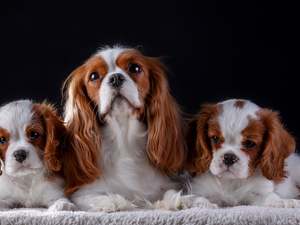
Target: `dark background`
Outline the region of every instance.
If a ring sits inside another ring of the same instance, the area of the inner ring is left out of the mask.
[[[186,113],[196,114],[203,102],[217,102],[231,98],[242,98],[251,100],[260,106],[279,110],[287,127],[296,137],[300,138],[299,97],[299,9],[297,1],[212,1],[111,1],[83,1],[75,0],[70,2],[40,1],[0,1],[0,63],[1,67],[0,96],[0,104],[14,100],[24,98],[40,101],[46,98],[61,108],[61,84],[65,78],[100,46],[119,43],[134,47],[141,45],[140,49],[146,56],[166,56],[165,62],[172,72],[169,76],[171,92]]]

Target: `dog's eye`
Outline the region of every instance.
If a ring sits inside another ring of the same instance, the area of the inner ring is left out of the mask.
[[[40,135],[39,133],[35,132],[31,132],[30,135],[30,139],[33,140],[37,139]]]
[[[216,144],[220,144],[220,141],[218,137],[214,136],[213,138],[212,136],[212,139]]]
[[[136,64],[130,64],[128,68],[128,72],[132,73],[136,75],[140,74],[142,71],[141,67]]]
[[[100,80],[98,79],[102,76],[97,72],[93,72],[90,76],[90,81],[92,82],[96,82],[98,80]]]
[[[252,148],[256,145],[255,144],[254,142],[248,141],[247,143],[246,141],[245,147],[248,148]]]
[[[4,145],[7,144],[7,139],[5,137],[1,137],[0,139],[0,143]]]

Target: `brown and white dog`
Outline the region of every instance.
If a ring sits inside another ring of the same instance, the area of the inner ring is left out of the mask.
[[[61,141],[66,131],[66,129],[62,121],[56,114],[56,110],[50,105],[46,103],[36,104],[28,100],[20,100],[5,105],[0,108],[0,156],[1,160],[0,181],[0,208],[20,206],[21,207],[49,207],[48,211],[72,210],[76,210],[76,206],[69,201],[64,195],[65,183],[64,179],[57,173],[61,168],[61,164],[60,159],[62,155]]]
[[[175,210],[189,207],[191,203],[190,196],[181,196],[179,185],[169,177],[182,169],[185,158],[184,141],[181,129],[182,121],[178,105],[169,93],[164,64],[160,60],[142,55],[138,50],[117,46],[112,48],[107,47],[100,50],[67,77],[67,84],[65,114],[65,120],[68,130],[68,138],[70,154],[69,161],[64,170],[67,177],[67,193],[72,194],[71,198],[78,207],[83,210],[111,212],[134,209],[135,205],[145,207],[145,201],[148,208],[159,208]]]
[[[197,118],[188,122],[186,132],[186,138],[188,149],[187,163],[186,164],[190,172],[196,174],[192,181],[191,186],[192,194],[198,196],[193,205],[200,207],[216,208],[220,206],[253,205],[257,205],[279,207],[300,207],[300,201],[292,199],[282,199],[282,197],[291,198],[295,198],[300,192],[287,172],[285,166],[285,160],[295,151],[295,140],[284,128],[279,119],[278,112],[258,107],[256,104],[246,100],[237,100],[233,99],[216,104],[204,104]],[[300,161],[297,156],[293,155],[287,161]]]

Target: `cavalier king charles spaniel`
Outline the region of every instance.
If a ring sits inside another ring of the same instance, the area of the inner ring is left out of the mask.
[[[56,110],[50,105],[46,103],[36,104],[28,100],[20,100],[5,105],[0,108],[0,160],[1,165],[0,176],[0,208],[11,207],[49,207],[48,211],[76,210],[76,206],[67,199],[64,194],[65,182],[61,175],[57,171],[61,170],[61,163],[59,159],[62,155],[61,141],[66,130],[62,120],[56,114]]]
[[[287,162],[300,163],[299,157],[294,154],[290,156],[295,151],[295,140],[284,128],[279,119],[278,112],[258,107],[256,104],[246,100],[237,100],[233,99],[216,104],[204,104],[196,119],[189,121],[186,128],[186,137],[188,152],[186,165],[189,171],[195,175],[191,182],[191,193],[198,196],[195,200],[193,205],[202,208],[213,208],[242,205],[252,205],[293,208],[294,207],[300,207],[300,201],[291,198],[296,198],[299,194],[299,189],[290,175],[286,170],[292,173],[292,169],[288,169],[290,165],[286,166]]]
[[[143,206],[147,208],[177,210],[187,208],[192,204],[191,196],[181,196],[180,186],[171,177],[182,170],[185,158],[184,141],[182,133],[182,120],[179,107],[169,92],[168,84],[165,74],[165,66],[159,59],[144,56],[138,50],[116,46],[111,48],[107,47],[98,51],[81,66],[71,73],[65,83],[66,90],[65,121],[68,129],[67,140],[69,147],[69,162],[65,166],[64,171],[67,177],[67,194],[72,194],[71,199],[81,210],[112,212],[132,209],[136,206]]]

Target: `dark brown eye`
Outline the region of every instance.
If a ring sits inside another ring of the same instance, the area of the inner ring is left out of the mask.
[[[93,72],[90,76],[90,81],[92,82],[96,82],[101,76],[98,72]]]
[[[0,139],[0,143],[4,145],[7,144],[7,139],[5,137],[1,137]]]
[[[128,68],[128,72],[132,73],[136,75],[140,74],[142,71],[141,67],[136,64],[130,64]]]
[[[37,139],[40,135],[39,133],[35,132],[31,132],[30,135],[30,139],[33,140]]]
[[[212,139],[216,144],[220,144],[220,141],[218,137],[214,136],[213,138],[212,136]]]
[[[248,141],[247,143],[246,141],[245,148],[253,148],[256,144],[254,142]]]

